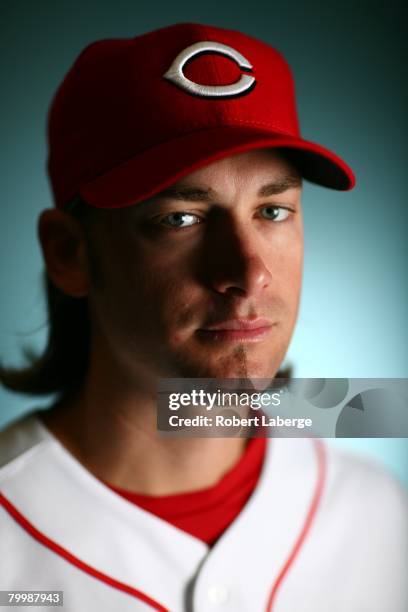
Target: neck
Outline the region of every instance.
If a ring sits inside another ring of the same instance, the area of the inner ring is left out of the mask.
[[[67,449],[75,457],[98,478],[112,485],[146,495],[167,495],[202,489],[212,486],[239,460],[245,445],[245,438],[188,438],[159,436],[156,427],[156,390],[136,386],[133,379],[131,386],[121,375],[122,370],[103,359],[93,359],[84,387],[76,397],[45,412],[42,417],[45,424]]]

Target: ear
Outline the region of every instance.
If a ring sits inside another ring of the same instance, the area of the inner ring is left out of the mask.
[[[38,221],[38,234],[48,274],[53,283],[64,293],[73,297],[81,298],[87,295],[90,285],[89,265],[83,228],[78,221],[63,211],[56,209],[47,209],[42,212]]]

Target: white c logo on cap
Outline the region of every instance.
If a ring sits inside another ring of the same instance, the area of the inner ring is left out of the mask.
[[[203,53],[210,52],[221,54],[229,57],[235,61],[240,68],[249,70],[253,68],[247,59],[241,54],[233,48],[218,42],[206,41],[193,44],[178,54],[168,70],[163,76],[175,84],[189,93],[203,97],[229,97],[243,94],[249,90],[255,82],[255,78],[253,76],[242,74],[239,80],[233,84],[212,86],[199,84],[189,79],[184,75],[183,70],[186,63],[194,57]]]

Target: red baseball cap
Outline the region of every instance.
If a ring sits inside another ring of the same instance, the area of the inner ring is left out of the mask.
[[[218,159],[256,148],[277,147],[285,151],[305,179],[338,190],[351,190],[355,182],[352,170],[335,154],[319,145],[301,138],[296,109],[294,86],[290,68],[282,55],[269,45],[239,32],[200,24],[184,23],[170,26],[130,39],[111,39],[98,41],[88,46],[79,56],[61,84],[52,103],[48,117],[49,171],[56,206],[62,208],[78,193],[92,207],[113,208],[128,206],[149,198],[189,173]]]

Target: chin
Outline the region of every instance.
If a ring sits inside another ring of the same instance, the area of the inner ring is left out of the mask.
[[[210,352],[197,350],[185,352],[179,352],[176,358],[176,372],[175,377],[186,378],[206,378],[229,379],[243,378],[246,379],[263,379],[272,380],[275,376],[278,370],[283,357],[272,353],[268,351],[266,354],[254,355],[253,351],[249,351],[245,345],[238,345],[231,351],[224,353],[216,351]]]

